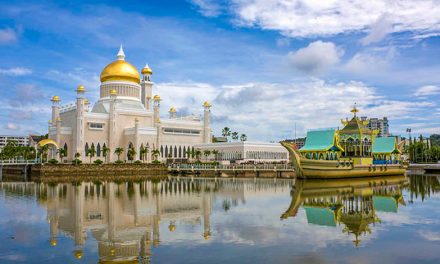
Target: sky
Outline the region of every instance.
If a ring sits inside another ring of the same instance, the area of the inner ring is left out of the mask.
[[[166,118],[169,107],[176,107],[179,115],[202,114],[202,104],[206,99],[212,103],[212,125],[214,135],[220,136],[222,127],[228,126],[232,131],[246,134],[249,140],[275,141],[294,137],[295,126],[297,136],[304,136],[308,129],[342,127],[340,119],[353,116],[349,111],[356,102],[360,116],[389,118],[391,133],[406,136],[406,129],[411,127],[413,135],[440,133],[440,2],[436,0],[371,0],[324,1],[278,0],[229,0],[87,1],[0,1],[0,134],[21,135],[46,133],[51,110],[50,98],[54,95],[60,96],[63,104],[73,103],[76,95],[74,91],[79,84],[85,85],[88,99],[93,103],[99,98],[99,74],[105,66],[114,60],[119,47],[123,45],[127,60],[140,70],[147,62],[153,71],[153,93],[161,95],[161,115]]]

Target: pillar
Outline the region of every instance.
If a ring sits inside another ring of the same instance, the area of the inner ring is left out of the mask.
[[[210,118],[210,110],[212,105],[209,102],[205,101],[203,105],[204,109],[203,131],[203,142],[206,143],[210,143],[211,141],[211,137]]]
[[[114,152],[116,147],[119,147],[114,143],[117,141],[116,136],[116,122],[117,118],[116,107],[116,103],[117,93],[115,89],[114,89],[110,91],[110,99],[109,116],[108,137],[108,147],[110,150],[108,154],[107,152],[109,162],[113,162],[114,160]]]
[[[138,118],[135,118],[135,123],[134,130],[135,128],[134,139],[134,148],[136,152],[136,156],[132,158],[135,160],[139,160],[140,158],[140,143],[139,126],[139,122]]]
[[[85,159],[84,142],[84,132],[85,124],[84,117],[85,107],[84,102],[85,100],[84,95],[86,91],[84,85],[79,85],[76,90],[77,94],[76,107],[76,127],[74,141],[75,143],[73,149],[72,147],[73,154],[72,152],[72,157],[74,157],[76,153],[80,153],[81,157]]]
[[[152,72],[151,68],[150,68],[147,63],[144,68],[143,68],[141,72],[143,76],[143,80],[141,82],[141,99],[142,103],[146,109],[150,111],[151,109],[152,90],[153,82],[151,82],[151,78]]]

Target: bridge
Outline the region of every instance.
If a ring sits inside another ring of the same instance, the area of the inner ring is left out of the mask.
[[[27,179],[28,167],[32,165],[39,164],[40,164],[40,161],[37,159],[33,160],[17,159],[9,159],[5,160],[0,160],[0,182],[3,178],[3,169],[5,166],[10,167],[17,167],[22,168],[22,173],[24,176],[25,181]]]
[[[429,164],[410,164],[409,167],[410,170],[424,170],[424,171],[429,173],[430,172],[440,172],[440,163],[433,163]]]
[[[225,174],[236,176],[239,174],[255,174],[256,178],[263,174],[265,175],[272,174],[277,177],[282,177],[282,173],[293,175],[294,171],[294,167],[289,164],[234,164],[228,165],[198,164],[172,164],[168,166],[168,171],[172,173],[181,174],[189,173],[194,174],[214,174],[218,175]]]

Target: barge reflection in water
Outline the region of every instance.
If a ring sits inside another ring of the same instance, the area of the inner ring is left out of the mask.
[[[434,176],[395,176],[344,180],[224,179],[171,178],[161,181],[119,182],[93,182],[48,184],[36,183],[1,183],[0,194],[0,236],[9,238],[0,251],[0,263],[20,261],[31,263],[49,262],[86,263],[211,262],[314,262],[345,262],[349,260],[372,262],[380,258],[387,262],[411,263],[416,259],[430,263],[440,260],[436,249],[440,244],[439,222],[440,192],[439,178]],[[402,247],[401,241],[410,238],[412,242],[408,253],[396,250],[394,243]]]

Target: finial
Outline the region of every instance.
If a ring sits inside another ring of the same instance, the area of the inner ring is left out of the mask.
[[[84,93],[86,91],[84,86],[83,85],[79,85],[76,90],[77,93]]]
[[[117,60],[125,60],[125,53],[124,53],[122,44],[121,42],[120,48],[117,55]]]
[[[359,111],[356,106],[356,101],[351,111],[349,112],[352,112],[356,118],[356,113],[359,112]]]
[[[153,73],[151,68],[149,67],[148,62],[143,68],[141,71],[142,74],[145,75],[152,75],[152,73]]]
[[[208,108],[212,106],[208,101],[206,101],[203,103],[203,107]]]

